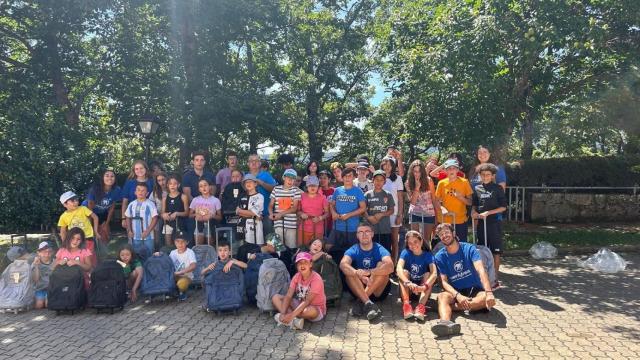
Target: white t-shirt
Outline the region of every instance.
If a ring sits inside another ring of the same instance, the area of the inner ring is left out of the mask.
[[[395,181],[393,181],[389,178],[387,178],[385,183],[383,189],[389,192],[392,196],[394,200],[395,204],[394,209],[393,216],[397,216],[398,212],[398,191],[404,191],[404,187],[401,176],[397,176]]]
[[[178,253],[177,249],[172,250],[170,254],[170,258],[174,264],[175,271],[180,271],[189,267],[192,263],[196,263],[196,258],[195,254],[192,249],[187,248],[184,253]],[[193,280],[193,272],[190,272],[184,275]]]

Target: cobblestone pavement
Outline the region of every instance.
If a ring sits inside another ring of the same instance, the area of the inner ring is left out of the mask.
[[[238,315],[217,316],[200,310],[201,292],[193,293],[186,303],[177,304],[173,301],[145,305],[138,303],[115,315],[100,314],[87,310],[79,314],[57,316],[51,311],[32,311],[17,315],[0,313],[0,359],[150,359],[154,358],[279,359],[417,359],[436,358],[481,359],[568,358],[637,359],[640,352],[640,254],[624,254],[630,265],[626,272],[613,275],[596,273],[578,268],[573,257],[549,261],[537,261],[526,258],[506,258],[501,280],[507,285],[496,293],[498,300],[497,308],[486,314],[459,315],[455,320],[462,324],[463,334],[451,338],[435,339],[429,329],[437,313],[429,312],[429,321],[425,324],[404,321],[394,297],[388,297],[383,306],[384,318],[376,324],[348,317],[349,300],[347,294],[339,309],[330,308],[327,318],[319,324],[305,324],[305,330],[296,332],[287,328],[277,327],[272,318],[252,308],[246,308]]]

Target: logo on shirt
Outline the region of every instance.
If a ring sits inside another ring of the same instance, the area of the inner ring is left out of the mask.
[[[371,268],[371,259],[369,258],[364,258],[363,261],[363,267],[367,269]]]
[[[463,271],[463,265],[462,261],[456,261],[454,264],[454,269],[456,272],[460,272]]]
[[[412,264],[411,267],[411,273],[414,274],[418,274],[420,270],[420,266],[417,264]]]

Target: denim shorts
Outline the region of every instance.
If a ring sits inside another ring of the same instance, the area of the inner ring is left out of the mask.
[[[46,289],[42,289],[44,290],[36,290],[35,292],[35,296],[36,300],[47,300],[48,294]]]
[[[426,216],[411,214],[410,224],[411,223],[418,223],[431,224],[435,224],[435,216]]]

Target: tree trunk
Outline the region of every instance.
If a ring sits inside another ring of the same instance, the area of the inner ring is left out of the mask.
[[[522,141],[521,158],[524,160],[528,160],[532,158],[533,150],[534,128],[533,120],[531,112],[524,112],[522,119]]]
[[[79,123],[79,117],[80,105],[74,105],[69,96],[69,91],[65,85],[61,67],[61,62],[58,50],[58,42],[56,36],[57,32],[53,28],[53,26],[50,26],[44,39],[46,49],[46,53],[49,61],[49,71],[56,102],[59,107],[64,114],[68,126],[73,127],[77,127]]]

